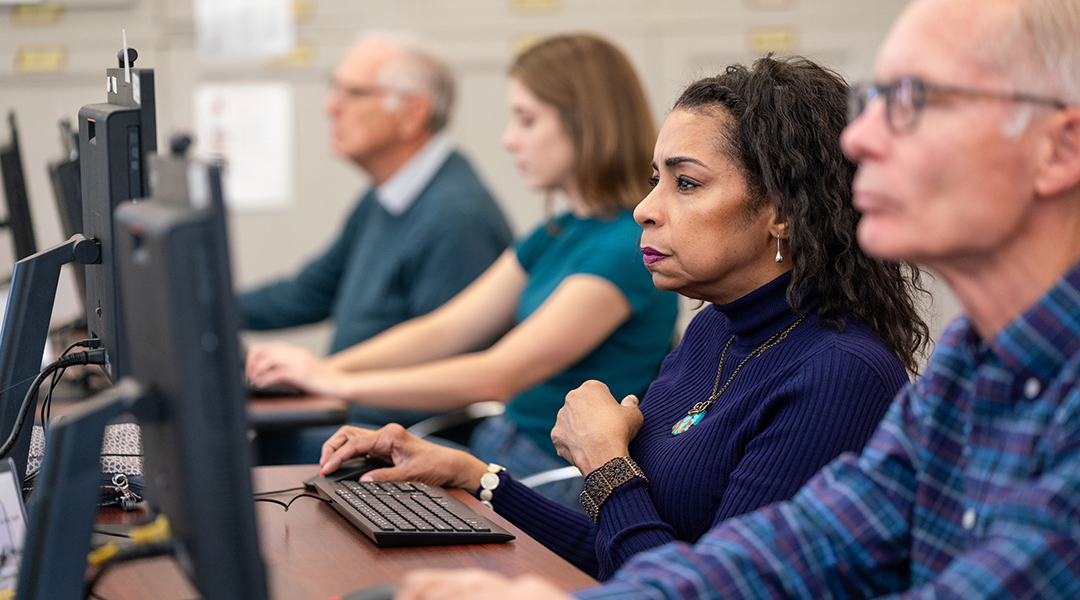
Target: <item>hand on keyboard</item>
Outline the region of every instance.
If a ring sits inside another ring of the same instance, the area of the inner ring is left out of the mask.
[[[341,385],[346,378],[341,371],[332,367],[309,350],[281,342],[275,342],[252,347],[247,356],[245,371],[247,377],[259,387],[268,387],[273,385],[286,384],[298,386],[315,395],[332,396],[340,396]]]

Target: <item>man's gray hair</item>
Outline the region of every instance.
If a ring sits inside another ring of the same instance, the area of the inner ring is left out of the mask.
[[[441,59],[433,49],[416,37],[408,34],[385,32],[369,32],[360,37],[360,41],[377,41],[398,50],[398,57],[389,61],[378,75],[380,84],[392,90],[406,94],[420,94],[429,100],[431,111],[425,127],[432,133],[437,133],[445,128],[448,123],[455,98],[455,84],[453,74],[446,62]],[[399,96],[392,94],[386,100],[392,103],[400,102]]]
[[[1007,77],[1017,87],[1016,91],[1038,94],[1059,99],[1069,104],[1080,104],[1080,34],[1080,3],[1075,0],[1022,0],[1017,2],[1014,14],[999,38],[983,42],[990,66]],[[1015,120],[1007,127],[1007,131],[1017,135],[1025,129],[1031,117],[1039,107],[1029,104],[1018,105]]]

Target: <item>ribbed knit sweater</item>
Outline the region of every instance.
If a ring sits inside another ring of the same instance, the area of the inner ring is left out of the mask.
[[[633,554],[676,540],[694,542],[717,522],[790,497],[821,467],[844,451],[857,451],[867,442],[897,391],[908,380],[902,364],[873,331],[859,321],[848,317],[843,334],[819,322],[817,297],[810,295],[795,314],[784,296],[791,276],[786,274],[732,303],[705,307],[691,322],[680,345],[666,357],[659,375],[640,402],[645,423],[630,445],[630,453],[650,480],[633,479],[617,488],[600,508],[598,527],[586,515],[551,502],[504,474],[493,501],[495,510],[533,537],[589,574],[606,580]],[[670,429],[697,402],[708,399],[717,377],[717,366],[726,343],[733,336],[720,376],[721,388],[744,358],[772,336],[793,324],[804,312],[807,316],[784,340],[748,361],[698,424],[674,437]]]

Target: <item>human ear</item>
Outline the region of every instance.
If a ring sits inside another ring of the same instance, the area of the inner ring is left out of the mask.
[[[1080,187],[1080,107],[1072,107],[1058,112],[1046,142],[1045,151],[1036,172],[1035,182],[1035,190],[1040,197],[1052,197],[1072,189]]]
[[[431,104],[426,98],[417,94],[410,94],[401,98],[401,103],[398,109],[399,114],[398,133],[399,137],[404,140],[411,140],[427,132],[427,123],[432,111]]]
[[[788,225],[783,214],[778,201],[773,201],[768,211],[770,212],[769,219],[770,223],[769,230],[771,236],[781,239],[787,238],[787,229]]]

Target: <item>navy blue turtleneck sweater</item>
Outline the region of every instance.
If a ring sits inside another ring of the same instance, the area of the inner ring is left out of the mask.
[[[666,357],[659,375],[640,402],[645,424],[630,445],[630,453],[650,480],[648,485],[636,478],[616,489],[601,508],[599,527],[586,516],[549,501],[505,475],[492,500],[496,510],[541,543],[600,580],[608,578],[633,554],[676,540],[694,542],[717,522],[792,496],[818,469],[844,451],[857,451],[867,442],[897,391],[908,380],[902,363],[867,326],[849,317],[843,334],[819,322],[817,297],[810,295],[795,314],[784,297],[791,274],[786,274],[731,304],[705,307],[691,322],[680,345]],[[674,437],[671,428],[697,402],[710,398],[724,346],[734,336],[723,363],[721,387],[742,360],[769,338],[795,322],[803,312],[807,317],[782,341],[747,362],[698,424]]]

